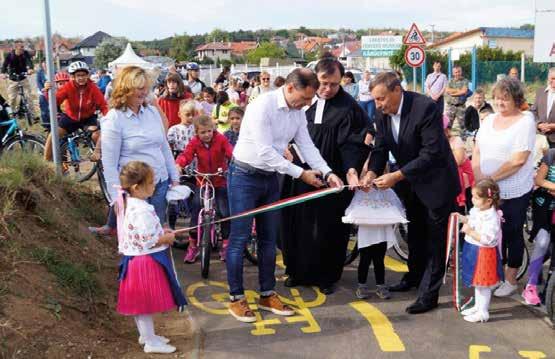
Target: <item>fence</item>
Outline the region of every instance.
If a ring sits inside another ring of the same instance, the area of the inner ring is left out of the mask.
[[[447,60],[440,59],[436,56],[428,56],[426,63],[416,71],[416,78],[413,77],[413,72],[412,68],[406,65],[401,68],[407,83],[411,84],[410,89],[412,90],[412,84],[416,81],[418,90],[423,91],[423,84],[427,74],[431,71],[433,60],[439,60],[442,64],[442,71],[450,77],[452,67],[456,64],[461,66],[463,72],[463,76],[471,81],[471,89],[473,90],[477,87],[495,83],[498,79],[500,75],[507,75],[509,71],[512,67],[516,67],[519,71],[519,75],[525,84],[540,83],[545,83],[547,78],[549,68],[554,67],[555,63],[535,63],[526,58],[518,61],[481,61],[477,59],[476,51],[471,49],[454,49],[461,53],[470,50],[472,55],[469,61],[452,61],[450,51]]]

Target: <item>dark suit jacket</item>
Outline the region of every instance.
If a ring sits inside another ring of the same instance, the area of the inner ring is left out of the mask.
[[[545,87],[537,89],[536,96],[536,100],[534,105],[532,106],[531,111],[534,113],[537,123],[555,123],[555,105],[551,110],[550,114],[547,114],[547,104],[548,94]],[[549,142],[555,142],[555,132],[551,132],[548,136]]]
[[[448,142],[443,130],[441,116],[436,110],[437,106],[428,97],[412,92],[404,91],[404,96],[397,144],[393,137],[390,116],[384,115],[381,111],[377,111],[375,119],[377,130],[374,149],[371,154],[369,168],[379,176],[383,173],[390,150],[406,179],[399,184],[401,197],[408,191],[414,191],[416,195],[427,208],[436,209],[447,206],[455,201],[455,197],[461,192],[457,166]]]

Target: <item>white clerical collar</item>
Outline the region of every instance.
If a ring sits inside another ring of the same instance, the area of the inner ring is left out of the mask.
[[[401,115],[404,99],[404,93],[402,92],[401,100],[399,106],[398,110],[396,114],[396,116],[400,116]]]

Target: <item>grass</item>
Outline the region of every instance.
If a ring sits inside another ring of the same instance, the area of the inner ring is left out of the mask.
[[[38,261],[45,266],[49,272],[55,275],[59,284],[71,290],[76,294],[80,296],[88,296],[92,298],[99,293],[100,289],[97,280],[94,275],[97,270],[91,265],[73,263],[65,259],[61,258],[50,248],[35,247],[30,253],[32,258]]]

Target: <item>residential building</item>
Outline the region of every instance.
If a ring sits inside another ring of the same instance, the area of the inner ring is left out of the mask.
[[[480,27],[469,31],[455,33],[445,38],[430,45],[428,49],[436,49],[446,53],[450,48],[455,58],[462,53],[467,52],[475,46],[480,47],[487,46],[491,48],[500,48],[506,51],[511,50],[515,52],[519,51],[523,51],[526,56],[533,56],[534,30],[529,30],[510,28],[488,27]]]
[[[94,62],[95,51],[99,44],[106,39],[111,38],[113,36],[101,31],[99,31],[94,34],[86,38],[77,44],[71,49],[73,56],[71,61],[83,61],[90,65],[92,65]]]

